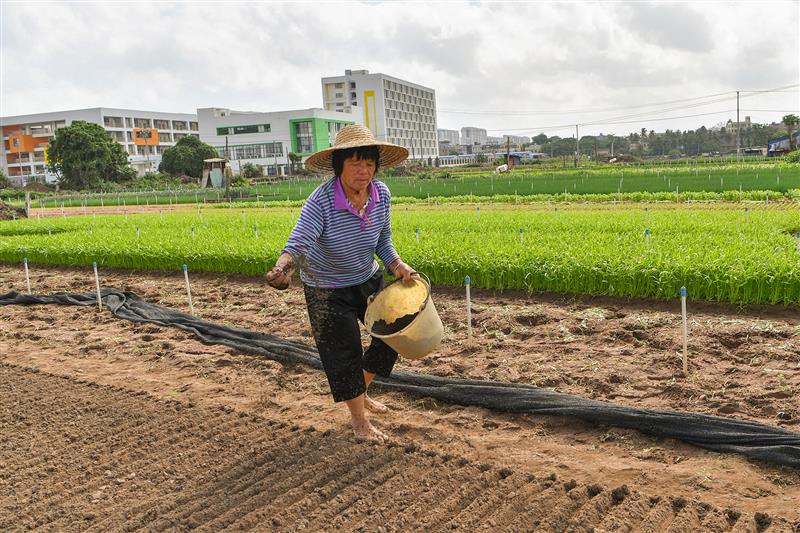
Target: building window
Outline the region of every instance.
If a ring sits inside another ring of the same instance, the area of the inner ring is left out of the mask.
[[[335,83],[334,87],[336,88],[334,89],[343,89],[344,85],[344,83]]]
[[[340,93],[335,93],[335,98],[343,98],[343,93],[339,92]]]
[[[268,133],[272,130],[270,124],[262,124],[258,125],[246,125],[226,127],[220,127],[216,128],[217,134],[218,136],[243,134],[262,133]]]
[[[191,122],[191,121],[189,122],[190,130],[194,131],[198,131],[198,122]]]
[[[312,126],[311,122],[297,122],[295,125],[295,133],[297,141],[297,151],[300,153],[308,153],[313,151],[313,143]]]
[[[353,90],[356,89],[356,83],[351,81],[350,83],[349,81],[349,88]]]
[[[331,147],[334,143],[336,136],[341,128],[347,124],[339,122],[328,122],[328,142]]]

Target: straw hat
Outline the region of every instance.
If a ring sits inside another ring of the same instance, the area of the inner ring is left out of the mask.
[[[396,166],[407,158],[409,153],[407,149],[401,146],[375,139],[369,129],[360,125],[353,124],[342,127],[338,132],[333,146],[315,153],[307,158],[304,163],[306,167],[319,172],[329,172],[333,171],[332,159],[334,150],[353,148],[365,146],[377,146],[379,150],[379,166],[383,168]]]

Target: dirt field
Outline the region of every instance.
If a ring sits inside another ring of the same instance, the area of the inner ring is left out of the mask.
[[[204,345],[182,330],[129,323],[92,308],[49,306],[3,306],[0,315],[0,530],[220,530],[224,528],[287,531],[475,531],[800,531],[800,472],[755,462],[738,455],[710,452],[676,441],[566,418],[510,415],[477,408],[438,404],[429,399],[374,391],[392,410],[372,419],[393,438],[387,446],[358,442],[350,436],[344,407],[331,402],[324,377],[315,370],[268,361],[221,346]],[[399,366],[428,373],[534,384],[563,392],[640,407],[655,407],[739,417],[800,431],[800,310],[766,307],[744,309],[690,302],[690,375],[680,375],[680,303],[640,302],[600,298],[565,299],[557,296],[473,291],[473,342],[467,342],[462,291],[435,289],[434,298],[447,332],[442,348],[431,357]],[[195,274],[191,287],[197,314],[203,318],[312,343],[300,288],[277,293],[255,278]],[[131,291],[162,305],[187,310],[182,275],[100,270],[102,285]],[[31,267],[33,292],[93,292],[92,270]],[[0,264],[0,292],[25,291],[22,269]]]

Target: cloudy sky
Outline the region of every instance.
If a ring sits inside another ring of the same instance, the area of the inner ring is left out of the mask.
[[[695,128],[735,118],[735,91],[741,91],[740,112],[758,122],[778,121],[789,112],[800,114],[800,2],[794,1],[714,2],[345,2],[245,3],[175,2],[16,2],[0,0],[0,115],[4,116],[100,106],[191,113],[199,107],[225,107],[241,110],[270,111],[322,106],[320,77],[342,75],[347,68],[386,73],[436,90],[439,128],[484,127],[489,133],[573,135],[575,124],[581,124],[581,134]]]

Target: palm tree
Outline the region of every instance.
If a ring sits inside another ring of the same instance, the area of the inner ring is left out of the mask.
[[[794,150],[792,137],[793,131],[798,125],[800,122],[800,117],[794,114],[790,114],[783,117],[782,122],[787,128],[789,139],[789,150],[792,151]]]

